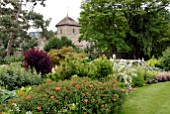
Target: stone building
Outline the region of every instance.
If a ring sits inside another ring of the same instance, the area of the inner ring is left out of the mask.
[[[83,49],[85,48],[87,43],[85,41],[79,42],[78,39],[80,35],[79,30],[80,26],[77,22],[67,15],[66,17],[62,19],[59,23],[56,24],[57,30],[57,38],[61,38],[61,36],[65,36],[70,39],[72,40],[73,44]]]

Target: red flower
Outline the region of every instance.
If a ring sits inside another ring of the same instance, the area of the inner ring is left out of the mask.
[[[93,85],[89,85],[89,86],[92,90],[93,86]]]
[[[88,99],[84,99],[84,103],[87,104],[88,103]]]
[[[50,96],[50,99],[54,99],[54,96]]]
[[[53,81],[51,79],[47,79],[46,82],[49,83]]]
[[[60,91],[61,89],[61,87],[56,87],[55,89],[56,91]]]
[[[29,94],[26,98],[29,102],[31,98]]]
[[[79,89],[80,89],[80,85],[78,84],[76,84],[76,88]]]
[[[41,110],[41,106],[37,106],[36,108],[39,112]]]

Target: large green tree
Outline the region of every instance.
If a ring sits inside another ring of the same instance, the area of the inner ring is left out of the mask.
[[[27,30],[32,26],[33,26],[37,28],[41,28],[43,32],[41,33],[45,33],[47,30],[46,28],[50,21],[51,20],[48,20],[44,21],[42,15],[37,13],[33,11],[33,9],[37,3],[44,5],[44,0],[30,0],[32,1],[26,0],[4,0],[0,1],[0,41],[1,49],[6,49],[7,51],[7,56],[10,56],[12,49],[12,47],[20,47],[20,44],[24,42],[27,42],[30,38],[27,33]],[[28,2],[31,2],[32,4],[32,9],[29,10],[31,11],[23,10],[23,6],[26,6]],[[32,25],[30,24],[31,21],[34,24]],[[41,2],[38,2],[39,1]]]
[[[104,52],[111,54],[116,52],[121,51],[129,52],[129,56],[133,58],[144,57],[149,57],[153,55],[159,55],[163,51],[170,40],[166,33],[167,33],[168,26],[169,21],[165,18],[169,12],[165,8],[170,4],[169,0],[125,0],[86,0],[81,4],[82,11],[81,11],[79,20],[81,27],[80,31],[81,35],[80,40],[86,40],[91,42],[95,45],[95,49],[99,49],[98,48]]]

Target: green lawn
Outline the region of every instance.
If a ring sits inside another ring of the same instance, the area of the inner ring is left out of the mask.
[[[121,113],[119,114],[170,114],[170,82],[164,82],[166,83],[161,83],[149,85],[141,88],[139,88],[135,90],[128,94],[124,103],[122,107]]]

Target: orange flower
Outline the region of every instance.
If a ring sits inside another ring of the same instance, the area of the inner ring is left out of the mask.
[[[31,97],[29,94],[26,98],[29,102],[31,98]]]
[[[42,87],[42,85],[38,85],[38,89],[41,89]]]
[[[85,95],[83,92],[82,94],[83,98]]]
[[[104,95],[106,94],[101,94],[102,97],[106,96]]]
[[[51,79],[47,79],[46,82],[49,83],[53,81]]]
[[[76,88],[79,89],[80,89],[80,85],[78,84],[76,84]]]
[[[61,87],[56,87],[55,89],[56,91],[60,91],[61,89]]]
[[[84,114],[87,114],[87,112],[84,112]]]
[[[116,100],[116,98],[111,99],[115,102]]]
[[[88,96],[91,97],[93,95],[90,93],[88,93]]]
[[[58,101],[60,100],[56,100],[56,103],[60,102]]]
[[[70,85],[73,85],[74,83],[75,82],[70,82]]]
[[[93,86],[94,85],[89,85],[89,89],[90,87],[92,90]]]
[[[113,82],[117,82],[116,78],[115,80],[114,78]]]
[[[12,103],[16,103],[16,102],[15,98],[13,101],[12,99]]]
[[[50,96],[50,99],[54,99],[54,96]]]
[[[103,104],[101,105],[102,109],[105,105]]]
[[[114,94],[115,97],[119,98],[119,94]]]
[[[115,84],[112,85],[115,87],[117,87],[117,85]]]
[[[84,103],[87,104],[88,103],[88,99],[84,99]]]
[[[41,106],[37,106],[36,108],[39,112],[41,110]]]

